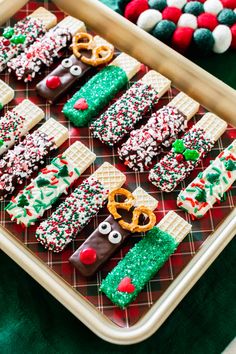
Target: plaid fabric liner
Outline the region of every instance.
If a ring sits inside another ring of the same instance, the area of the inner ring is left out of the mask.
[[[35,230],[37,226],[33,226],[26,230],[10,221],[8,215],[3,210],[10,198],[1,203],[1,224],[22,242],[38,257],[81,294],[106,316],[119,326],[126,327],[134,325],[148,310],[152,305],[164,292],[197,252],[207,238],[215,229],[220,221],[224,219],[236,204],[236,185],[234,184],[225,201],[219,205],[215,205],[206,216],[199,220],[192,222],[193,228],[192,233],[181,243],[176,252],[152,280],[148,283],[146,287],[140,294],[134,303],[129,306],[125,311],[116,307],[98,290],[102,280],[107,274],[137,241],[140,237],[130,237],[127,242],[120,251],[116,253],[94,277],[87,279],[78,274],[68,261],[69,256],[75,251],[107,215],[107,209],[103,209],[62,253],[54,254],[45,250],[35,239]],[[63,98],[56,104],[50,105],[43,99],[37,96],[34,89],[37,82],[53,69],[43,71],[43,75],[29,84],[18,82],[6,73],[0,74],[0,78],[10,85],[15,89],[15,99],[4,110],[11,109],[25,98],[28,98],[41,107],[45,112],[47,117],[53,117],[68,127],[70,131],[70,140],[60,147],[59,152],[63,152],[68,146],[78,139],[96,153],[97,158],[94,164],[83,174],[78,183],[90,175],[105,161],[112,163],[119,169],[126,173],[127,179],[125,187],[132,191],[139,185],[152,195],[159,200],[159,207],[156,213],[158,222],[169,210],[174,210],[190,223],[190,216],[176,208],[176,199],[180,189],[186,186],[201,171],[209,165],[210,160],[214,158],[236,138],[236,129],[229,127],[224,135],[215,145],[212,151],[186,181],[181,184],[174,192],[168,194],[158,191],[147,179],[148,173],[133,173],[118,159],[117,148],[110,148],[104,145],[99,141],[91,137],[88,128],[75,128],[64,116],[61,111],[64,104],[79,87],[72,89],[67,96]],[[63,13],[56,9],[54,5],[45,1],[29,2],[7,25],[23,18],[39,6],[44,6],[55,13],[59,21],[64,17]],[[158,108],[169,102],[178,91],[173,88],[159,101]],[[197,121],[206,111],[201,107],[199,114],[190,121],[189,127]],[[142,71],[131,81],[134,82],[142,77],[147,71],[146,67],[142,65]],[[44,218],[48,217],[58,204],[52,210],[45,213]],[[57,155],[58,151],[46,161],[49,163],[51,158]],[[138,126],[145,122],[145,117]]]

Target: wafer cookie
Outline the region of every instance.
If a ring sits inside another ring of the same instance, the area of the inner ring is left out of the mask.
[[[96,157],[96,155],[80,142],[76,141],[62,154],[52,160],[50,165],[42,169],[38,176],[26,187],[18,194],[16,198],[12,198],[11,202],[7,205],[6,210],[11,216],[11,219],[26,226],[27,227],[33,224],[41,218],[46,210],[50,209],[62,194],[67,194],[69,188],[90,165],[92,164]]]
[[[166,192],[170,192],[182,181],[187,177],[196,166],[198,166],[201,160],[212,148],[215,142],[226,129],[227,125],[222,119],[212,114],[207,113],[207,114],[203,116],[199,122],[195,125],[184,135],[182,139],[177,139],[172,145],[172,150],[158,162],[150,172],[149,179],[152,183],[160,189]]]
[[[183,93],[179,93],[167,106],[164,106],[152,115],[145,125],[141,126],[141,128],[132,131],[129,138],[118,150],[118,154],[121,160],[123,160],[125,165],[134,170],[143,172],[150,169],[155,158],[165,149],[170,147],[172,143],[180,133],[185,131],[187,127],[187,123],[199,109],[199,104],[191,98]]]
[[[138,294],[160,269],[168,259],[175,251],[179,243],[191,230],[191,225],[172,211],[165,216],[160,223],[148,232],[145,237],[134,246],[118,264],[107,276],[102,282],[100,289],[114,304],[122,308],[127,307],[130,303],[134,301]]]
[[[118,188],[125,182],[125,175],[108,163],[105,162],[103,165],[88,178],[78,187],[74,191],[63,203],[61,203],[54,213],[46,220],[42,222],[36,231],[36,238],[44,247],[55,252],[60,252],[67,246],[86,225],[98,212],[105,204],[109,191],[113,189]]]
[[[52,150],[54,150],[66,141],[68,137],[68,129],[56,121],[52,118],[51,118],[38,129],[31,134],[26,135],[25,139],[17,145],[15,145],[13,149],[7,152],[0,161],[0,167],[1,171],[0,180],[0,199],[4,198],[9,194],[13,192],[18,185],[20,185],[28,178],[39,168],[40,164],[43,164],[46,158]]]
[[[170,80],[169,80],[157,72],[152,70],[147,73],[143,78],[135,83],[124,93],[120,99],[119,99],[104,112],[97,120],[92,123],[90,128],[94,137],[111,146],[117,143],[134,128],[135,124],[141,120],[145,114],[153,108],[157,104],[158,100],[170,87]]]
[[[15,93],[13,89],[3,81],[1,79],[0,81],[0,110],[8,103],[14,98]]]
[[[124,53],[122,53],[106,67],[90,79],[63,107],[63,112],[67,118],[73,122],[77,127],[86,126],[91,120],[95,116],[99,113],[120,90],[127,84],[128,80],[138,72],[141,64],[135,59]]]
[[[26,135],[29,130],[31,129],[43,119],[45,115],[42,109],[41,109],[29,100],[26,99],[16,106],[12,111],[8,111],[0,120],[0,155],[1,155],[14,145],[22,136]]]
[[[236,179],[236,140],[234,140],[232,144],[219,154],[217,158],[202,172],[200,172],[196,178],[184,189],[179,193],[177,200],[177,206],[190,214],[193,220],[196,218],[201,218],[212,208],[215,203],[225,200],[225,193],[229,190]]]
[[[90,236],[86,240],[72,255],[69,260],[80,273],[85,276],[90,276],[97,272],[97,271],[122,245],[125,241],[127,237],[132,237],[130,232],[122,228],[112,215],[109,215],[104,221],[100,223]],[[157,200],[151,196],[144,190],[138,186],[132,194],[136,199],[134,202],[134,207],[141,206],[147,207],[151,210],[155,210],[158,204]],[[123,210],[122,217],[125,221],[129,221],[130,217],[130,212],[129,212]],[[132,215],[132,208],[131,212]]]
[[[48,30],[57,25],[57,18],[54,14],[43,7],[38,7],[34,12],[27,16],[30,18],[32,18],[40,20],[43,24],[45,26],[46,30]]]

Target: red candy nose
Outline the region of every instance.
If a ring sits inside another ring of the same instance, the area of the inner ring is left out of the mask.
[[[74,106],[75,109],[78,110],[86,110],[88,108],[88,104],[86,100],[83,98],[81,98],[77,100]]]
[[[46,86],[50,89],[54,89],[58,88],[61,84],[61,81],[59,77],[57,76],[50,76],[46,81]]]
[[[86,264],[84,265],[89,265],[95,263],[97,258],[96,251],[92,248],[85,248],[87,249],[83,249],[80,253],[80,259],[81,263]]]

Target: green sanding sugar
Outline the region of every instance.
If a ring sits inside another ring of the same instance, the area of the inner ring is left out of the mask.
[[[86,126],[93,117],[97,115],[122,88],[128,81],[127,75],[124,70],[117,66],[109,65],[103,69],[89,80],[63,107],[63,112],[68,119],[72,121],[75,125],[79,127]],[[73,107],[78,101],[80,99],[84,99],[88,105],[87,109],[77,109]]]
[[[134,301],[137,296],[147,283],[163,265],[178,246],[178,244],[172,236],[167,233],[162,231],[157,227],[153,227],[143,238],[143,239],[134,246],[118,264],[107,276],[103,281],[100,288],[113,303],[122,308],[124,308]],[[123,279],[128,277],[135,288],[133,292],[125,292],[117,290],[120,283]]]

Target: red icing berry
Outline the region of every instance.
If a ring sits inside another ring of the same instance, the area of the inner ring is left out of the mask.
[[[55,89],[59,87],[60,85],[61,87],[61,81],[59,77],[57,76],[50,76],[46,81],[46,86],[50,89]]]
[[[125,17],[132,22],[136,23],[138,18],[141,13],[148,9],[149,9],[148,1],[146,0],[132,0],[132,1],[128,3],[125,9],[124,13],[124,17]]]
[[[175,23],[177,23],[182,13],[182,12],[179,8],[173,7],[167,7],[163,10],[162,14],[163,20],[169,20]]]
[[[5,46],[9,46],[10,42],[8,39],[4,39],[3,42],[4,47]]]
[[[26,55],[27,59],[30,59],[32,55],[30,54],[32,53],[27,53]]]
[[[231,28],[232,37],[231,48],[236,49],[236,24],[234,24]]]
[[[118,291],[122,292],[133,293],[135,291],[135,287],[132,283],[131,279],[132,278],[126,277],[122,279],[117,288]]]
[[[213,31],[216,26],[218,25],[218,21],[216,16],[212,14],[208,13],[203,13],[199,15],[197,19],[199,29],[200,28],[206,28],[210,30],[211,31]]]
[[[177,154],[175,158],[176,158],[177,162],[179,162],[179,163],[183,161],[184,159],[183,155],[181,154]]]
[[[86,248],[81,251],[79,256],[81,263],[85,264],[86,265],[90,265],[96,262],[97,256],[96,251],[92,248]]]
[[[221,0],[221,2],[225,8],[229,8],[233,10],[236,8],[236,0]]]
[[[83,98],[81,98],[77,100],[74,106],[75,109],[80,110],[86,110],[88,108],[88,104],[86,100]]]
[[[172,38],[172,46],[176,49],[181,52],[185,52],[188,48],[190,46],[194,30],[192,28],[186,27],[178,27],[175,31]]]

